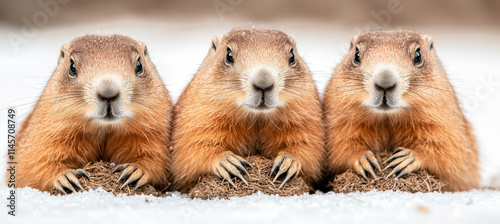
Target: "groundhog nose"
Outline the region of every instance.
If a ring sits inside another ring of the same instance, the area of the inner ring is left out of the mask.
[[[260,69],[262,70],[259,70],[253,81],[253,87],[255,91],[263,91],[261,92],[271,91],[274,87],[274,79],[270,72],[264,69]]]
[[[104,80],[98,85],[97,92],[98,98],[103,101],[107,101],[109,102],[114,101],[118,98],[120,90],[119,86],[117,84],[110,80]]]
[[[387,91],[391,91],[395,89],[396,87],[397,82],[397,78],[395,74],[393,72],[386,70],[384,70],[377,74],[374,80],[374,83],[377,90]]]

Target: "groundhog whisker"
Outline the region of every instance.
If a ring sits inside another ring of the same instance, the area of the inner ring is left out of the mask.
[[[285,88],[291,88],[299,91],[306,92],[307,92],[307,89],[301,87],[288,84],[289,85],[285,85]]]
[[[251,125],[248,127],[247,131],[251,129],[256,122],[257,120],[257,115],[255,114],[253,114],[252,117]]]
[[[342,88],[357,87],[363,87],[366,85],[362,84],[348,84],[350,85],[338,86],[338,88]]]
[[[430,88],[443,91],[445,92],[449,92],[448,90],[442,89],[437,87],[424,85],[412,84],[408,85],[411,87],[416,87],[414,86],[419,87],[421,87]]]
[[[314,81],[310,80],[293,79],[286,79],[283,81],[287,82],[300,83],[314,83]]]
[[[365,89],[364,85],[360,85],[363,87],[353,88],[352,88],[345,90],[342,91],[344,92],[349,92],[353,91],[360,90],[364,91]]]
[[[427,92],[420,89],[414,89],[413,92],[417,91],[418,92],[425,94],[429,96],[433,99],[436,99],[445,104],[447,104],[449,103],[444,100],[433,94],[431,94]]]
[[[266,115],[271,123],[279,130],[281,131],[281,130],[274,122],[272,117],[268,112]]]
[[[294,94],[298,96],[300,96],[300,94],[294,91],[288,89],[284,89],[282,90],[293,94]]]
[[[340,76],[338,77],[333,77],[333,79],[338,79],[349,80],[360,81],[364,81],[368,79],[364,77],[363,78],[359,77],[346,77]]]
[[[54,97],[43,99],[39,99],[39,100],[26,103],[16,105],[12,106],[17,108],[27,106],[34,104],[38,102],[47,101],[55,99],[58,99],[62,97],[60,96],[54,96]],[[4,108],[0,110],[1,111],[9,109],[10,107],[6,108]],[[36,98],[34,97],[28,97],[31,98]],[[23,98],[25,99],[29,98],[27,97],[28,98]]]

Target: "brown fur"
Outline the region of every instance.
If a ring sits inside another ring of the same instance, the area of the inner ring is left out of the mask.
[[[235,29],[222,37],[215,38],[213,45],[198,72],[184,91],[175,107],[172,140],[173,144],[172,163],[172,172],[174,176],[174,187],[184,190],[201,175],[213,172],[213,168],[222,154],[229,151],[241,156],[261,154],[267,157],[275,158],[279,152],[287,152],[296,157],[302,165],[302,174],[310,181],[316,181],[321,173],[320,161],[323,157],[324,133],[322,122],[321,109],[318,93],[309,71],[305,64],[295,52],[297,63],[294,68],[290,68],[287,62],[290,49],[295,47],[294,40],[280,31],[256,29]],[[278,96],[286,104],[270,113],[253,113],[235,103],[245,96],[245,76],[240,74],[246,69],[258,65],[266,65],[273,66],[281,71],[283,89]],[[234,68],[227,67],[224,62],[227,45],[232,47],[236,63]]]
[[[385,151],[391,152],[400,146],[412,150],[421,168],[426,170],[447,182],[453,190],[466,190],[478,187],[480,179],[476,141],[471,126],[462,113],[456,95],[436,54],[431,38],[413,31],[394,30],[392,31],[373,31],[365,32],[353,38],[349,53],[335,70],[324,93],[324,106],[327,135],[327,146],[330,172],[336,174],[352,168],[356,159],[362,154],[370,150],[375,153]],[[362,105],[362,101],[369,96],[365,88],[369,68],[380,62],[394,62],[402,69],[403,79],[409,83],[409,88],[402,96],[409,106],[393,114],[374,113],[371,109]],[[413,64],[413,56],[416,46],[421,46],[423,66],[417,69]],[[358,68],[353,61],[355,46],[360,48],[361,63]]]
[[[24,122],[18,134],[18,173],[16,183],[17,188],[27,186],[45,191],[51,190],[57,177],[66,170],[83,168],[89,162],[103,160],[118,164],[133,163],[141,167],[149,178],[149,183],[159,187],[166,183],[168,150],[172,104],[169,95],[147,53],[145,45],[128,37],[118,35],[104,36],[92,36],[79,37],[62,47],[57,67],[50,79],[33,111]],[[128,100],[127,106],[133,115],[116,124],[103,125],[85,115],[93,96],[92,89],[88,84],[95,78],[108,73],[119,74],[126,82],[126,89]],[[68,74],[70,58],[74,60],[78,71],[78,78],[71,78]],[[143,61],[144,73],[137,77],[134,71],[137,55]]]

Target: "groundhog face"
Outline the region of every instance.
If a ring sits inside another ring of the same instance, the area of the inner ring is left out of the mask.
[[[225,100],[230,101],[252,112],[259,113],[268,113],[274,111],[276,108],[285,106],[290,95],[297,94],[296,88],[300,89],[301,70],[303,65],[302,61],[297,54],[294,40],[285,34],[279,31],[255,29],[237,29],[221,37],[215,37],[212,42],[212,46],[208,57],[219,72],[214,72],[215,76],[215,81],[225,92],[226,90],[231,94],[223,94]]]
[[[362,92],[359,94],[355,94],[360,103],[376,112],[387,113],[393,113],[398,111],[403,108],[411,107],[412,94],[420,94],[415,91],[421,85],[428,85],[430,80],[434,78],[431,64],[435,55],[431,38],[413,31],[369,31],[361,34],[353,38],[350,46],[350,50],[345,60],[343,69],[351,72],[345,72],[351,79],[342,79],[345,84],[356,86]]]
[[[53,78],[57,83],[59,94],[67,96],[68,106],[73,110],[72,114],[76,117],[80,116],[96,121],[100,124],[116,124],[134,116],[134,110],[141,106],[147,105],[148,98],[155,94],[150,92],[153,88],[151,80],[157,75],[156,71],[149,58],[146,47],[143,43],[138,42],[124,36],[113,35],[111,36],[86,36],[76,39],[62,47],[57,70]]]

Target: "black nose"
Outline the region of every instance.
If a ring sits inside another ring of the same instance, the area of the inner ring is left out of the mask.
[[[398,79],[395,72],[385,69],[375,74],[374,79],[374,84],[376,89],[381,91],[388,92],[395,90]]]
[[[274,88],[274,84],[262,86],[259,86],[255,84],[253,84],[253,87],[255,91],[259,91],[264,92],[270,91]]]
[[[375,75],[374,80],[375,88],[382,91],[387,92],[394,91],[392,90],[396,89],[396,84],[398,81],[397,77],[395,72],[385,69],[387,70],[383,70]]]
[[[375,84],[376,89],[386,92],[390,92],[394,90],[396,88],[396,84],[390,85],[383,85]]]
[[[119,93],[113,94],[100,94],[99,92],[98,97],[99,99],[103,101],[112,102],[117,100],[119,96]]]

